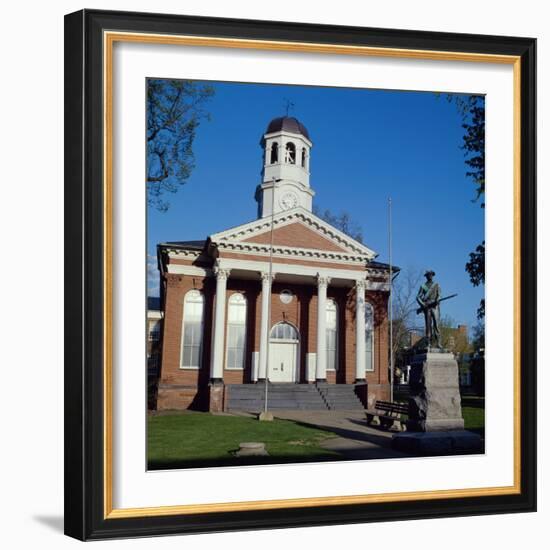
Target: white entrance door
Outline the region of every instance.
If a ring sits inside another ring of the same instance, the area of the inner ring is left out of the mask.
[[[269,380],[272,382],[296,382],[296,370],[298,346],[297,342],[284,342],[271,340],[270,344],[269,365]]]

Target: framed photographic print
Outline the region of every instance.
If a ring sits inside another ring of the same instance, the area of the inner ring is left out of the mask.
[[[535,39],[86,10],[65,16],[65,218],[66,224],[65,533],[81,540],[529,511],[536,508]]]

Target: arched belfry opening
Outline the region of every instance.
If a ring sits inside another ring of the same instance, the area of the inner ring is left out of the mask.
[[[295,144],[291,142],[287,142],[285,148],[285,162],[289,164],[295,164],[296,162],[296,148]]]
[[[279,162],[279,146],[277,142],[273,142],[271,146],[270,161],[271,164],[275,164]]]

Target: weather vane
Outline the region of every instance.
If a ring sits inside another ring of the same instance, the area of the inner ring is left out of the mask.
[[[288,118],[289,112],[290,110],[294,108],[295,104],[288,99],[286,97],[284,101],[285,101],[286,115]]]

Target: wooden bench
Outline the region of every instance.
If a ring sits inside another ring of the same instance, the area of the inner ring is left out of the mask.
[[[384,429],[395,431],[405,431],[406,427],[405,422],[401,420],[401,414],[408,414],[408,404],[404,403],[376,400],[374,409],[367,409],[365,412],[367,419],[367,425],[380,426]]]

